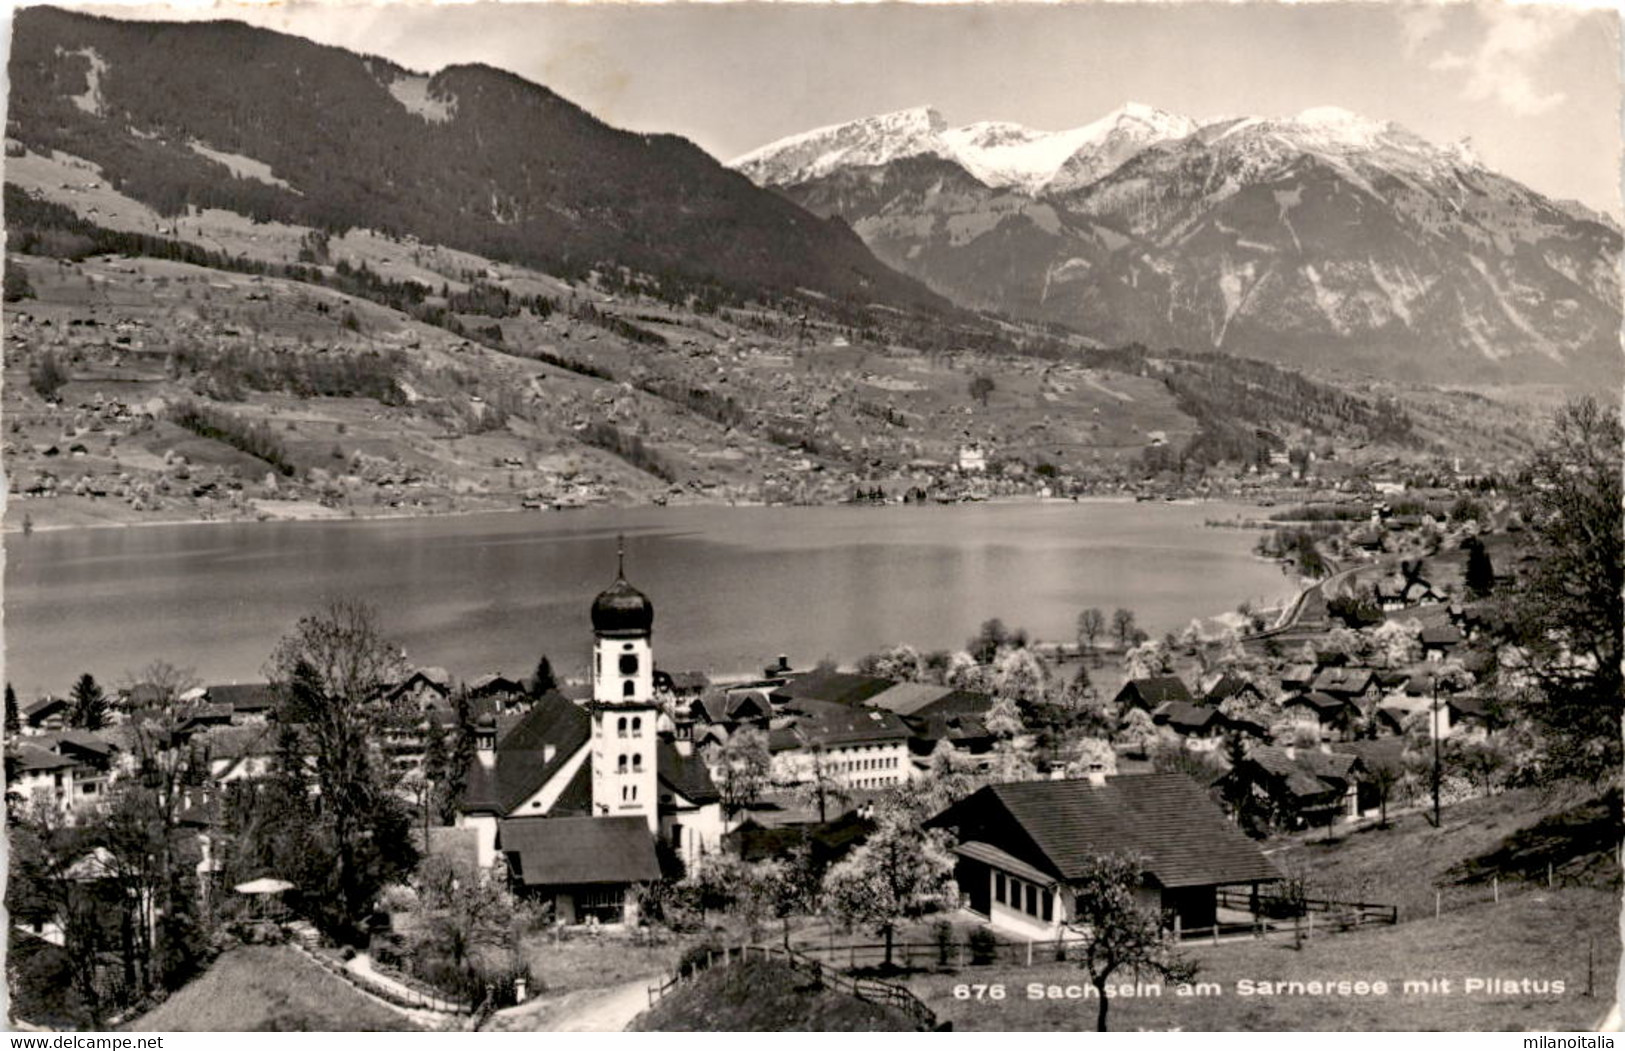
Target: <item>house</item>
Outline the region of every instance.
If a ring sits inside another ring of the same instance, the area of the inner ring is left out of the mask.
[[[786,724],[769,733],[769,749],[775,759],[775,775],[787,784],[814,782],[820,774],[837,779],[851,789],[891,788],[912,779],[914,772],[908,745],[912,733],[906,723],[892,712],[846,706],[836,702],[804,700],[794,703],[794,713]]]
[[[654,693],[651,602],[618,572],[615,582],[595,599],[591,611],[594,639],[591,700],[581,705],[552,692],[512,721],[486,712],[475,724],[475,751],[458,811],[457,826],[475,830],[478,867],[487,872],[501,858],[515,893],[550,902],[564,922],[631,922],[635,917],[635,885],[658,878],[657,839],[688,862],[719,848],[725,825],[719,796],[701,759],[683,754],[660,733],[662,712]]]
[[[1312,690],[1291,696],[1283,701],[1283,707],[1293,718],[1294,722],[1321,741],[1340,739],[1350,736],[1355,732],[1361,719],[1361,709],[1347,698],[1316,690]]]
[[[420,710],[443,706],[449,703],[451,692],[451,677],[443,667],[423,667],[414,669],[403,679],[386,690],[384,699],[392,703],[408,703]]]
[[[233,723],[262,723],[273,714],[277,706],[277,696],[274,688],[268,683],[212,685],[205,688],[205,697],[209,703],[230,706]]]
[[[499,822],[498,834],[516,893],[528,898],[552,900],[558,921],[567,924],[620,924],[636,922],[637,896],[632,892],[636,885],[660,880],[662,874],[646,821],[640,815],[505,819]]]
[[[1351,702],[1363,712],[1367,711],[1382,698],[1382,688],[1373,669],[1366,667],[1351,666],[1325,668],[1318,672],[1311,685],[1312,690],[1328,694]]]
[[[1290,693],[1308,690],[1314,681],[1316,670],[1314,665],[1306,663],[1301,663],[1288,666],[1282,670],[1279,681],[1283,692]]]
[[[1384,784],[1391,792],[1391,786],[1403,775],[1405,768],[1404,756],[1405,742],[1403,738],[1390,736],[1373,739],[1353,741],[1332,745],[1332,751],[1357,757],[1368,775],[1356,781],[1356,813],[1363,816],[1383,810]]]
[[[928,827],[948,828],[955,838],[956,878],[968,909],[987,920],[994,929],[1017,938],[1058,939],[1075,916],[1074,886],[1093,857],[1109,852],[1130,852],[1145,858],[1144,882],[1137,895],[1143,903],[1172,913],[1184,928],[1212,927],[1216,921],[1217,889],[1228,886],[1256,887],[1283,878],[1273,863],[1218,810],[1201,787],[1180,773],[1157,773],[989,785],[928,820]]]
[[[211,780],[219,784],[258,780],[268,777],[272,771],[278,749],[277,728],[261,724],[210,728],[192,738],[207,758]]]
[[[1358,782],[1364,778],[1364,768],[1358,756],[1321,749],[1257,745],[1216,783],[1229,786],[1229,798],[1244,795],[1268,823],[1287,829],[1332,825],[1338,818],[1358,815]]]
[[[786,857],[804,844],[811,854],[814,865],[820,870],[842,859],[874,830],[874,822],[851,810],[821,822],[815,810],[806,814],[809,820],[777,823],[772,814],[753,808],[739,825],[724,836],[723,848],[749,862]]]
[[[1453,624],[1445,623],[1425,627],[1419,636],[1425,659],[1434,662],[1441,662],[1459,648],[1465,640],[1461,630]]]
[[[1217,707],[1233,699],[1238,702],[1261,703],[1265,699],[1261,690],[1250,680],[1233,672],[1225,672],[1206,692],[1202,703],[1209,706]]]
[[[528,699],[528,691],[523,683],[497,672],[483,675],[468,685],[468,695],[471,700],[490,700],[496,703],[500,710],[507,710],[525,703]]]
[[[1183,681],[1176,676],[1155,676],[1132,680],[1125,683],[1114,699],[1114,704],[1121,710],[1125,711],[1132,706],[1151,712],[1163,704],[1173,701],[1190,703],[1194,700]]]
[[[704,695],[711,685],[709,678],[703,672],[693,671],[682,671],[669,673],[656,668],[655,677],[655,687],[657,691],[668,694],[679,702],[687,702]]]
[[[46,696],[23,706],[20,713],[25,733],[40,733],[63,730],[66,726],[67,719],[72,707],[71,702],[64,698]]]
[[[1165,726],[1181,737],[1186,747],[1196,750],[1206,751],[1216,748],[1230,721],[1215,707],[1202,706],[1188,701],[1168,701],[1159,706],[1152,714],[1153,722],[1159,726]]]
[[[29,737],[8,746],[4,754],[8,795],[14,795],[23,803],[43,803],[69,815],[98,804],[104,799],[114,774],[116,748],[111,741],[86,731],[62,730]]]

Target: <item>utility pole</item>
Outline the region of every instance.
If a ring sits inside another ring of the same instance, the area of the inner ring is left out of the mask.
[[[1438,696],[1438,679],[1436,674],[1431,677],[1432,706],[1430,732],[1433,738],[1433,766],[1432,775],[1433,821],[1435,828],[1441,827],[1440,783],[1441,775],[1440,734]]]

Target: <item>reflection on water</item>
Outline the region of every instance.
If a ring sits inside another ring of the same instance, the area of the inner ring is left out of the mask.
[[[1289,582],[1272,566],[1251,556],[1251,531],[1203,528],[1204,520],[1236,517],[1240,507],[1089,502],[890,508],[658,508],[377,521],[203,525],[51,532],[8,537],[5,583],[6,676],[26,697],[46,688],[60,692],[83,670],[113,683],[157,658],[195,668],[207,682],[255,679],[278,636],[325,595],[353,595],[378,606],[386,629],[418,663],[443,665],[464,678],[495,670],[526,675],[545,651],[564,675],[582,672],[589,652],[588,604],[613,576],[615,534],[626,533],[628,575],[656,604],[655,643],[663,667],[726,673],[755,669],[780,652],[805,665],[827,655],[845,661],[898,641],[924,648],[958,647],[989,616],[1044,638],[1070,638],[1079,608],[1134,608],[1143,627],[1159,633],[1251,600],[1258,605],[1290,592]]]

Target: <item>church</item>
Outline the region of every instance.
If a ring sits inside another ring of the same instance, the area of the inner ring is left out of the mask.
[[[551,693],[504,727],[494,716],[483,716],[475,730],[475,757],[469,770],[456,824],[477,831],[479,865],[488,872],[500,859],[516,892],[553,903],[562,923],[630,923],[636,919],[635,887],[670,875],[676,858],[691,866],[701,855],[719,850],[725,826],[719,795],[701,758],[679,750],[655,693],[652,602],[624,579],[624,557],[619,555],[616,580],[592,602],[592,699],[580,704]]]

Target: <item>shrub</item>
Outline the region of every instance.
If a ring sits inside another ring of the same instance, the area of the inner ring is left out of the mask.
[[[991,930],[985,927],[978,927],[969,934],[968,942],[972,966],[984,966],[993,964],[997,958],[998,946],[996,937]]]

